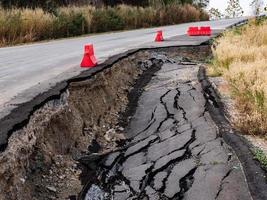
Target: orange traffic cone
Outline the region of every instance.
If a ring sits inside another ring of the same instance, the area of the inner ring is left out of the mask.
[[[84,55],[82,61],[80,65],[80,67],[91,68],[89,67],[94,67],[98,64],[97,63],[94,53],[94,49],[92,44],[89,44],[84,46]]]
[[[161,42],[165,39],[163,39],[163,35],[162,31],[157,31],[156,37],[155,38],[155,42]]]

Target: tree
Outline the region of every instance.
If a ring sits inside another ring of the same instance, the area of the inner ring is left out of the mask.
[[[1,3],[0,4],[5,8],[10,8],[14,7],[23,8],[34,8],[39,7],[43,8],[50,7],[65,6],[67,5],[67,1],[65,0],[26,0],[28,1],[22,0],[0,0]]]
[[[209,0],[194,0],[193,3],[195,5],[200,8],[204,8],[208,6],[209,2]]]
[[[240,17],[242,16],[244,12],[241,6],[240,7],[240,3],[239,0],[229,0],[228,3],[228,5],[225,11],[226,13],[226,18],[233,18]]]
[[[148,0],[148,4],[151,6],[162,6],[175,3],[176,4],[193,4],[193,0]]]
[[[253,10],[253,14],[255,15],[259,15],[263,10],[264,3],[263,0],[253,0],[250,5],[251,6]]]
[[[223,14],[218,10],[220,9],[212,8],[208,11],[208,13],[210,17],[210,19],[214,20],[223,18]]]
[[[115,6],[119,4],[123,4],[137,6],[147,6],[151,3],[157,4],[159,2],[164,0],[103,0],[104,4],[104,5]]]

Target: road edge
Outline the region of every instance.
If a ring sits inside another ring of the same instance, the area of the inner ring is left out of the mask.
[[[233,128],[230,124],[226,117],[225,107],[220,99],[218,94],[208,79],[206,72],[205,67],[201,66],[199,70],[198,78],[200,83],[201,83],[205,98],[212,99],[212,102],[208,101],[207,107],[212,118],[215,122],[219,129],[220,134],[226,143],[234,150],[240,161],[243,167],[249,189],[254,200],[260,200],[267,199],[267,185],[266,172],[262,168],[259,162],[255,160],[253,155],[251,151],[251,144],[243,137],[241,133]]]

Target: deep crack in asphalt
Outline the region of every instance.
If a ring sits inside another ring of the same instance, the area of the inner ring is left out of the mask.
[[[124,200],[129,199],[144,199],[155,200],[166,199],[211,200],[216,199],[247,200],[251,199],[249,191],[239,162],[237,158],[230,148],[225,144],[219,134],[218,129],[212,119],[207,109],[207,104],[211,102],[215,107],[218,106],[212,95],[203,92],[201,84],[198,80],[198,74],[199,66],[194,63],[183,63],[175,62],[164,55],[161,55],[159,61],[161,67],[154,71],[154,75],[148,83],[144,84],[145,88],[142,93],[138,93],[139,99],[135,109],[131,109],[133,116],[129,122],[126,135],[128,139],[127,148],[119,152],[108,155],[103,161],[105,167],[99,167],[100,182],[98,185],[106,195],[101,194],[104,199]],[[238,187],[231,187],[232,185],[238,183]]]

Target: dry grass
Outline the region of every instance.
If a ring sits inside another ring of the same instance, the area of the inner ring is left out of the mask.
[[[0,47],[3,46],[42,40],[74,36],[91,33],[118,30],[122,30],[165,25],[175,24],[192,21],[208,20],[208,15],[204,12],[190,5],[182,5],[171,5],[157,8],[147,7],[144,8],[122,5],[115,7],[102,8],[98,9],[90,6],[80,6],[82,7],[73,6],[60,8],[57,10],[55,15],[44,12],[42,9],[17,9],[5,10],[0,8]]]
[[[235,120],[236,125],[242,132],[255,135],[266,137],[267,129],[267,23],[265,22],[259,24],[255,21],[251,21],[247,26],[225,33],[223,37],[219,38],[216,45],[213,49],[214,60],[212,65],[209,70],[212,75],[223,75],[228,80],[231,87],[232,94],[236,103],[236,107],[240,113],[238,119]]]
[[[46,38],[47,32],[51,27],[54,18],[52,15],[44,13],[44,11],[40,9],[33,10],[27,9],[23,9],[21,10],[0,10],[0,46],[3,46],[7,44],[12,44],[26,42],[33,41],[38,38]]]

